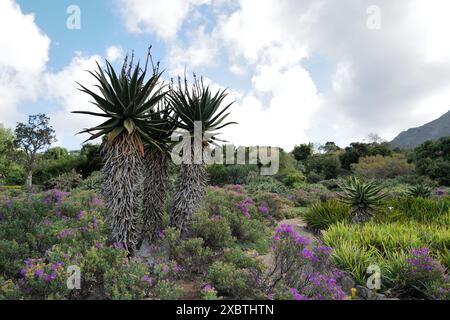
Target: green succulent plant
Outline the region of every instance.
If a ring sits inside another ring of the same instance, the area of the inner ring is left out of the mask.
[[[179,117],[179,121],[178,128],[187,132],[191,142],[195,135],[195,131],[199,129],[198,124],[201,124],[202,139],[201,143],[194,141],[190,146],[190,155],[188,161],[181,164],[178,178],[175,189],[175,193],[171,213],[170,225],[181,230],[182,237],[187,230],[187,225],[204,194],[207,183],[207,173],[205,159],[200,159],[194,158],[196,154],[203,155],[205,150],[212,144],[218,140],[215,131],[235,123],[236,122],[224,122],[229,115],[227,111],[230,107],[232,103],[222,107],[222,105],[227,95],[226,90],[218,90],[214,92],[209,86],[205,86],[201,78],[197,79],[194,75],[195,80],[192,86],[189,86],[186,78],[183,84],[180,77],[177,86],[172,85],[169,95],[169,101],[175,114]]]
[[[353,217],[353,221],[360,222],[366,221],[372,216],[376,209],[378,202],[384,198],[386,194],[382,192],[383,186],[377,185],[374,181],[364,182],[355,177],[351,177],[346,183],[338,184],[342,192],[339,195],[339,199],[350,206]]]
[[[155,148],[161,149],[160,142],[155,139],[155,132],[159,132],[159,122],[150,116],[160,112],[155,109],[165,96],[164,86],[160,82],[159,64],[153,65],[152,72],[148,77],[147,68],[149,53],[145,69],[141,69],[139,63],[133,67],[133,58],[128,66],[126,58],[121,71],[118,75],[112,66],[107,60],[105,72],[97,63],[98,70],[94,72],[88,71],[97,81],[96,87],[100,93],[98,94],[79,83],[80,90],[93,98],[92,103],[102,111],[101,112],[77,111],[73,113],[83,114],[101,117],[108,119],[98,126],[81,131],[80,133],[88,133],[92,135],[87,141],[106,136],[107,138],[103,145],[104,166],[102,170],[104,175],[103,192],[107,211],[106,219],[111,230],[112,241],[119,242],[131,253],[137,249],[140,235],[138,214],[141,208],[141,185],[143,174],[143,161],[145,149],[144,144],[150,145]]]
[[[432,193],[432,188],[428,186],[423,184],[418,184],[420,185],[413,186],[408,189],[407,193],[408,195],[416,198],[420,197],[423,198],[427,198],[431,197]]]

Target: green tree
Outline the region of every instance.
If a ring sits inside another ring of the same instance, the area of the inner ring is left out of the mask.
[[[345,148],[345,151],[339,156],[342,168],[349,170],[351,169],[351,164],[358,163],[360,158],[379,155],[384,156],[392,156],[392,149],[388,143],[370,143],[352,142],[349,147]]]
[[[409,156],[409,160],[415,163],[418,173],[427,176],[443,185],[450,186],[450,136],[448,137],[443,137],[436,141],[428,141],[417,147]]]
[[[15,151],[16,147],[15,138],[14,134],[11,129],[5,129],[1,123],[0,125],[0,183],[4,183],[8,181],[8,178],[14,166],[13,158]]]
[[[294,157],[297,161],[303,161],[307,160],[310,156],[312,156],[314,149],[314,145],[311,143],[307,144],[296,145],[293,150],[292,153]]]
[[[340,164],[339,159],[336,155],[332,154],[315,154],[308,159],[306,163],[306,169],[307,173],[313,172],[319,175],[325,179],[334,179],[338,177],[341,172],[341,168]]]
[[[33,172],[37,161],[37,153],[49,146],[56,141],[55,132],[49,122],[51,119],[44,114],[40,113],[36,115],[30,115],[27,123],[18,123],[15,130],[17,142],[24,153],[26,174],[27,174],[26,185],[29,189],[32,187]]]

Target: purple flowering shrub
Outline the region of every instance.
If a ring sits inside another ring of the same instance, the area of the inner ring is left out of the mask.
[[[219,299],[217,290],[211,285],[211,284],[207,283],[203,285],[201,291],[201,296],[203,300],[217,300]]]
[[[280,298],[280,294],[285,295],[287,291],[292,298],[302,300],[308,299],[333,300],[341,300],[347,297],[339,283],[342,273],[332,267],[330,256],[332,249],[320,243],[316,245],[311,245],[310,240],[302,236],[296,232],[293,226],[289,225],[280,225],[277,229],[273,240],[273,244],[272,248],[274,256],[274,263],[268,273],[267,280],[269,295]]]
[[[258,208],[266,208],[264,213],[265,217],[270,217],[277,221],[288,218],[292,218],[296,216],[295,206],[294,202],[289,199],[285,197],[275,193],[265,192],[257,192],[254,197],[256,201],[260,204]]]
[[[410,256],[408,259],[405,267],[400,274],[400,278],[398,284],[394,289],[399,297],[404,297],[411,298],[446,299],[450,299],[450,279],[446,269],[438,259],[433,256],[429,248],[425,247],[411,249]]]

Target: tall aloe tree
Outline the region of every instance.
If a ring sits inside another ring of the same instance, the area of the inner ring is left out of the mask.
[[[169,178],[169,165],[171,141],[171,136],[177,127],[178,121],[176,115],[172,115],[172,109],[168,103],[161,103],[157,112],[150,112],[151,125],[152,129],[148,132],[153,140],[158,142],[158,147],[154,144],[147,144],[146,147],[144,175],[143,221],[144,233],[145,238],[150,242],[154,241],[163,227],[163,216],[167,192],[166,191]]]
[[[99,95],[79,83],[80,90],[93,98],[92,103],[99,108],[102,112],[78,111],[73,112],[106,118],[107,120],[98,126],[81,131],[80,133],[90,133],[91,137],[87,141],[106,135],[107,139],[103,146],[104,166],[102,170],[104,174],[103,192],[107,211],[107,222],[111,229],[111,236],[113,241],[121,243],[130,253],[135,250],[138,242],[139,230],[138,216],[141,204],[141,185],[143,173],[144,144],[157,145],[156,141],[147,134],[151,121],[148,116],[165,95],[159,82],[161,75],[158,66],[153,66],[152,74],[147,78],[147,64],[143,71],[138,64],[134,67],[132,60],[128,67],[126,58],[121,72],[118,76],[111,64],[107,60],[105,72],[97,63],[98,71],[90,72],[99,83],[95,86],[100,90]]]
[[[203,157],[204,152],[216,138],[213,132],[236,122],[231,122],[223,123],[229,114],[227,111],[232,103],[229,104],[222,108],[221,107],[227,94],[225,90],[219,90],[213,93],[210,87],[204,85],[202,79],[198,79],[194,76],[195,82],[190,86],[185,78],[183,84],[180,77],[177,85],[172,87],[169,94],[169,100],[175,114],[179,117],[180,121],[178,128],[186,132],[182,143],[188,143],[188,151],[184,147],[183,152],[189,152],[189,156],[183,155],[184,162],[181,165],[177,182],[175,187],[175,191],[171,213],[170,225],[179,229],[182,235],[187,231],[187,225],[204,194],[207,183],[207,173],[205,160]],[[201,141],[194,141],[195,132],[201,129]],[[201,159],[197,159],[197,155],[201,155]]]

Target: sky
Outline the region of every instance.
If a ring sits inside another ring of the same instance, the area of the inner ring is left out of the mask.
[[[227,101],[234,101],[230,118],[239,124],[222,129],[221,138],[238,145],[278,146],[290,151],[296,144],[311,142],[322,143],[333,141],[343,147],[354,141],[361,141],[372,132],[389,141],[402,131],[435,119],[450,109],[450,18],[450,1],[446,0],[211,0],[40,0],[0,0],[0,123],[11,128],[27,119],[28,115],[43,112],[50,116],[58,140],[56,144],[75,151],[88,136],[74,134],[84,128],[99,124],[102,119],[69,113],[75,110],[95,110],[87,95],[77,90],[76,81],[91,88],[95,83],[86,70],[94,70],[97,62],[104,66],[105,58],[119,68],[125,55],[134,51],[137,59],[145,60],[148,46],[152,44],[152,56],[163,64],[165,81],[185,73],[202,75],[213,88],[228,88]]]

